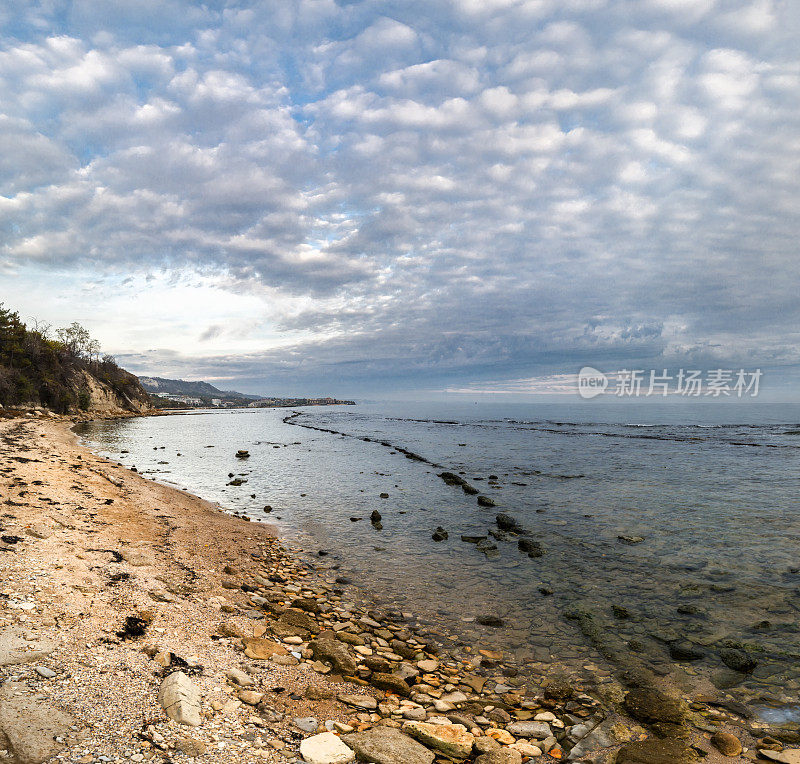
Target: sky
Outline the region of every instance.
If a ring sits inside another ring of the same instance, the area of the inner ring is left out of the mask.
[[[764,369],[763,386],[792,395],[800,389],[800,17],[795,0],[272,0],[197,3],[180,0],[7,0],[0,6],[0,299],[29,322],[84,323],[121,364],[137,374],[208,380],[227,390],[284,395],[525,395],[560,391],[578,369]]]

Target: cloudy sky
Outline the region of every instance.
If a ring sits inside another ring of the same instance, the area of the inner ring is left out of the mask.
[[[523,393],[543,378],[559,379],[586,364],[599,368],[758,367],[789,380],[800,363],[800,17],[794,0],[278,0],[198,3],[179,0],[4,0],[0,12],[0,298],[27,319],[84,323],[125,366],[138,373],[201,379],[250,392],[297,394],[510,390]]]

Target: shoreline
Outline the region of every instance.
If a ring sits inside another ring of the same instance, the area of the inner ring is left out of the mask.
[[[53,720],[66,711],[59,736],[46,729],[38,745],[65,746],[61,761],[171,760],[182,747],[207,762],[291,761],[303,740],[331,728],[365,760],[392,763],[369,750],[371,730],[390,731],[423,761],[434,755],[484,762],[552,761],[623,762],[690,761],[702,749],[709,763],[753,758],[753,726],[711,704],[692,709],[647,687],[637,691],[649,709],[639,710],[618,684],[607,682],[603,698],[558,675],[537,688],[526,686],[527,677],[492,650],[465,648],[470,657],[455,657],[429,639],[411,614],[370,611],[354,603],[343,586],[310,569],[283,546],[270,525],[244,521],[190,493],[144,478],[81,447],[69,427],[75,420],[51,416],[0,420],[5,514],[0,523],[4,537],[0,559],[3,570],[2,645],[13,645],[0,652],[4,693],[13,692],[17,706],[28,697],[47,697]],[[158,699],[161,686],[172,673],[184,675],[198,697],[196,727],[170,721]],[[708,742],[713,730],[734,731],[749,750],[742,756],[723,756]],[[0,711],[0,724],[14,751],[25,745],[18,728]],[[145,632],[132,638],[124,631],[127,625]],[[666,742],[651,735],[661,725]]]

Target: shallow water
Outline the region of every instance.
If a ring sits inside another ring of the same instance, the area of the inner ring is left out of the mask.
[[[224,506],[279,525],[284,534],[308,552],[329,551],[322,561],[358,584],[366,593],[444,624],[463,637],[510,651],[520,660],[560,661],[577,667],[604,654],[614,664],[637,661],[689,688],[711,682],[748,701],[787,705],[800,701],[800,571],[797,499],[800,487],[800,412],[783,408],[690,410],[684,408],[454,407],[388,404],[303,409],[287,423],[287,410],[243,410],[91,423],[79,431],[96,450],[152,478],[178,485]],[[546,551],[534,560],[518,550],[518,536],[492,538],[499,511],[512,515]],[[759,663],[751,674],[734,673],[720,661],[721,648],[746,648]],[[480,508],[475,498],[439,479],[442,469],[459,472],[498,507]],[[674,640],[686,640],[703,656],[689,663],[675,663],[669,652]],[[503,618],[503,628],[480,626],[474,619],[487,613]],[[488,554],[460,536],[487,536]],[[440,525],[450,536],[438,544],[430,537]],[[382,513],[382,530],[369,523],[373,509]],[[228,485],[231,473],[248,481],[237,487]],[[407,459],[398,446],[431,462]],[[250,459],[236,459],[237,449],[248,449]],[[643,537],[642,542],[626,543],[617,537]]]

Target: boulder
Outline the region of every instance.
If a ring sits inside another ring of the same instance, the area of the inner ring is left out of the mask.
[[[507,725],[506,729],[515,737],[529,738],[533,738],[541,740],[551,736],[551,729],[548,723],[537,721],[518,721]]]
[[[182,672],[174,672],[164,679],[159,690],[158,699],[168,716],[176,722],[190,726],[197,726],[201,725],[200,708],[200,698],[198,689],[187,675]]]
[[[257,660],[266,660],[275,655],[287,655],[287,649],[278,643],[268,639],[258,638],[249,638],[244,640],[245,654],[249,658]]]
[[[355,673],[357,666],[356,661],[349,649],[345,644],[337,640],[331,639],[317,639],[310,642],[309,645],[315,659],[329,663],[338,672],[345,675],[351,675]]]
[[[355,733],[343,736],[343,741],[355,751],[359,760],[371,762],[378,764],[432,764],[435,758],[435,754],[408,736],[396,729],[388,727],[376,727],[363,732]]]
[[[303,740],[300,745],[300,753],[306,764],[347,764],[354,761],[355,757],[354,751],[350,748],[337,736],[329,732],[325,732]]]
[[[410,695],[410,688],[406,681],[392,674],[389,674],[377,672],[372,674],[369,681],[374,687],[406,697]]]
[[[16,695],[16,689],[22,689],[19,685],[7,684],[0,694],[0,740],[4,739],[12,757],[10,761],[16,764],[38,764],[52,757],[62,749],[63,743],[57,742],[56,738],[62,739],[70,733],[70,728],[76,723],[71,717],[39,698],[35,699],[27,695]]]
[[[722,754],[729,757],[738,756],[742,753],[743,747],[739,739],[734,735],[730,733],[722,731],[718,731],[712,735],[711,740],[712,745]]]
[[[460,725],[442,725],[423,722],[408,722],[403,726],[403,730],[427,746],[454,758],[461,759],[470,755],[475,739],[473,735]]]

